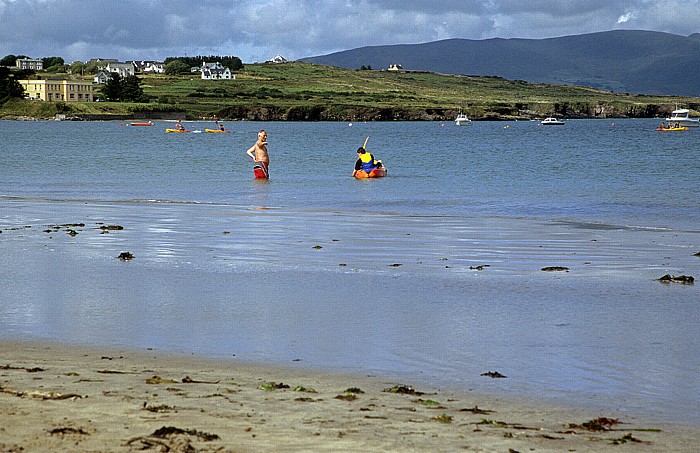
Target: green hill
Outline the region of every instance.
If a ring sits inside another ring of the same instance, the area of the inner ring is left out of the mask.
[[[53,118],[55,113],[65,114],[67,118],[97,119],[164,118],[218,118],[224,120],[297,120],[361,121],[382,120],[452,120],[461,108],[474,119],[530,119],[554,115],[566,118],[609,117],[651,117],[665,115],[679,103],[696,110],[700,108],[700,99],[694,98],[629,95],[583,87],[536,84],[493,77],[446,75],[424,72],[398,72],[363,70],[350,70],[299,62],[290,63],[245,65],[234,80],[209,81],[190,76],[142,76],[141,86],[152,102],[142,104],[105,102],[81,103],[55,103],[35,101],[11,101],[0,108],[0,118]]]

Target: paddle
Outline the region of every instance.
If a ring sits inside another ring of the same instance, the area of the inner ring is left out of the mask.
[[[366,146],[368,142],[369,138],[369,135],[365,140],[362,148],[366,150]],[[379,161],[375,161],[379,163],[379,168],[384,168],[384,164],[383,164],[380,159]]]

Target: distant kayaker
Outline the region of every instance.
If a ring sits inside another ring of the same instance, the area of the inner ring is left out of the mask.
[[[380,168],[383,167],[381,160],[375,160],[374,156],[370,153],[366,151],[364,147],[359,147],[357,151],[358,156],[352,176],[355,177],[358,171],[363,170],[368,173],[369,173],[376,168]]]
[[[220,123],[219,126],[219,130],[223,132],[224,130],[225,132],[225,128],[224,125]]]
[[[269,162],[269,155],[267,149],[267,134],[265,130],[261,130],[257,134],[258,138],[256,142],[252,147],[247,150],[247,155],[251,157],[257,165],[258,162],[263,165],[266,174],[268,174]]]

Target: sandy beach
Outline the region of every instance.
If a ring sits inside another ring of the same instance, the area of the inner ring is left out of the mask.
[[[663,424],[584,409],[544,406],[537,403],[463,394],[372,377],[307,371],[298,363],[282,368],[170,355],[153,350],[136,351],[3,341],[0,356],[0,452],[70,452],[157,451],[186,452],[325,451],[693,451],[700,441],[698,426]]]

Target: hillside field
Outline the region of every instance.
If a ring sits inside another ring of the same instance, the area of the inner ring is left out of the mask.
[[[528,83],[493,77],[450,75],[422,72],[396,72],[369,70],[350,70],[299,62],[245,65],[244,69],[236,74],[236,80],[204,81],[196,75],[172,76],[156,75],[140,76],[142,89],[151,97],[151,102],[138,104],[108,102],[76,103],[15,100],[7,103],[0,109],[0,118],[52,118],[58,113],[75,119],[188,118],[216,118],[224,120],[319,120],[342,121],[375,120],[452,120],[461,109],[475,120],[535,119],[553,115],[564,118],[649,117],[664,116],[679,105],[696,110],[700,109],[700,98],[647,96],[616,93],[591,88]]]

